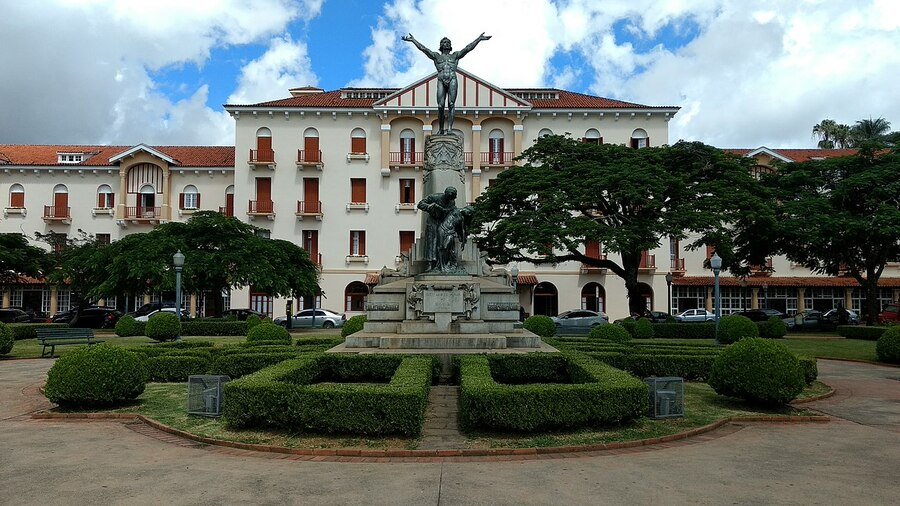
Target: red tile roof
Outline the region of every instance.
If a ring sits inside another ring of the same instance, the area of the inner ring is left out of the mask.
[[[511,89],[505,90],[514,95],[532,92],[543,92],[558,93],[559,99],[529,99],[528,101],[537,109],[628,109],[632,108],[645,109],[678,109],[673,106],[649,106],[551,88],[539,89]],[[299,107],[322,108],[371,108],[374,103],[382,98],[341,98],[342,90],[335,90],[319,93],[314,93],[248,105],[226,105],[226,107],[250,108],[265,107]],[[386,88],[382,89],[373,89],[372,91],[392,93],[397,92],[398,88]]]
[[[749,287],[760,287],[765,284],[769,287],[860,287],[859,283],[852,277],[771,277],[755,277],[745,278]],[[714,286],[714,276],[684,276],[673,278],[673,286]],[[879,279],[878,286],[885,288],[900,288],[900,278],[892,277],[883,277]],[[729,276],[723,276],[719,278],[720,286],[736,287],[741,285],[741,279]]]
[[[117,154],[132,148],[134,146],[61,145],[0,145],[0,165],[50,166],[85,167],[111,167],[109,159]],[[190,167],[234,167],[235,163],[234,147],[230,146],[151,146],[151,148],[167,155],[178,162],[179,166]],[[82,163],[72,164],[58,164],[58,153],[82,153],[92,155]]]
[[[830,158],[846,156],[850,156],[857,153],[857,149],[823,149],[819,148],[807,149],[776,149],[766,148],[771,151],[791,160],[794,162],[801,162],[819,158]],[[724,148],[723,151],[739,155],[745,156],[759,148],[750,149],[742,148]]]

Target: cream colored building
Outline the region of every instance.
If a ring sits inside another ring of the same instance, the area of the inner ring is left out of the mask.
[[[290,97],[257,104],[225,106],[235,122],[235,147],[147,146],[38,146],[0,145],[0,189],[6,196],[0,232],[51,232],[74,234],[80,229],[113,241],[129,233],[146,232],[159,222],[187,220],[196,209],[217,210],[262,228],[270,237],[290,240],[307,249],[320,268],[323,294],[314,304],[351,315],[364,312],[365,296],[383,268],[393,268],[421,231],[422,216],[414,206],[421,198],[424,137],[438,129],[434,74],[400,89],[344,89],[328,91],[308,87],[289,90]],[[460,69],[454,128],[464,139],[466,200],[470,203],[540,135],[566,133],[589,142],[625,144],[636,148],[668,144],[668,123],[679,108],[641,105],[555,89],[500,88]],[[774,272],[762,269],[744,281],[727,276],[721,278],[724,313],[767,305],[792,313],[806,308],[859,307],[862,295],[852,278],[818,276],[777,256],[771,261]],[[604,310],[613,319],[628,315],[623,281],[612,273],[570,262],[554,266],[517,265],[521,305],[528,314],[551,314],[577,308]],[[712,274],[702,267],[709,251],[685,251],[683,245],[662,237],[660,247],[645,253],[640,275],[649,309],[674,312],[695,307],[712,308]],[[3,290],[3,307],[38,304],[49,313],[68,308],[68,294],[34,282]],[[757,150],[731,150],[757,159],[757,170],[770,170],[771,160],[799,161],[813,157],[848,154],[838,150]],[[277,316],[285,313],[285,300],[275,300],[249,286],[229,294],[231,307],[253,307]],[[900,299],[900,268],[891,265],[885,273],[880,296],[883,302]],[[202,300],[185,294],[185,306],[202,313]],[[127,303],[130,308],[161,295],[150,294]],[[598,244],[586,245],[589,255],[603,255]],[[300,300],[293,307],[309,307],[313,300]]]

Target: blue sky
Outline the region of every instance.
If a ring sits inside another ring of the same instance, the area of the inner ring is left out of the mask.
[[[811,126],[828,117],[848,124],[862,118],[883,116],[900,128],[900,108],[892,86],[900,59],[900,3],[883,0],[684,0],[677,2],[633,0],[209,0],[185,3],[181,0],[46,0],[10,3],[0,21],[0,65],[8,71],[0,83],[0,143],[233,144],[233,122],[221,108],[223,103],[250,103],[286,97],[288,88],[310,84],[329,89],[351,86],[403,86],[430,73],[434,67],[399,36],[410,32],[431,48],[446,34],[458,50],[484,30],[493,37],[467,56],[461,66],[500,87],[555,87],[651,105],[675,105],[683,107],[670,124],[670,143],[682,139],[699,140],[722,147],[814,147]]]

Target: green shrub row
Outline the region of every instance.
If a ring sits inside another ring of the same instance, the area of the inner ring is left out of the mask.
[[[162,355],[147,358],[144,362],[148,375],[148,380],[156,382],[184,382],[191,375],[205,374],[208,369],[210,361],[209,354],[205,356],[171,355]]]
[[[654,324],[654,337],[658,339],[715,339],[715,322],[686,323],[660,323]]]
[[[356,355],[318,354],[287,361],[226,384],[225,389],[224,419],[232,428],[272,426],[294,431],[306,431],[379,435],[392,434],[418,435],[421,431],[433,368],[432,357],[406,357],[394,355]],[[358,383],[360,379],[372,379],[371,374],[378,374],[380,380],[389,378],[389,382],[380,384]],[[321,383],[319,378],[343,378],[352,383]]]
[[[5,355],[11,352],[15,342],[14,336],[12,331],[7,324],[0,322],[0,355]]]
[[[599,325],[591,329],[589,336],[590,339],[596,339],[618,343],[628,343],[632,340],[632,336],[622,325]]]
[[[579,427],[616,423],[641,416],[646,411],[648,388],[643,382],[622,371],[579,354],[543,354],[538,354],[532,366],[544,370],[533,372],[536,377],[550,377],[559,365],[559,355],[564,357],[571,384],[530,384],[512,385],[498,383],[492,375],[492,367],[499,368],[503,362],[510,360],[521,361],[515,355],[467,356],[460,357],[460,421],[464,427],[508,431],[530,431]]]
[[[331,347],[336,346],[344,342],[344,338],[340,337],[318,336],[314,336],[312,337],[301,337],[297,339],[296,344],[297,346],[312,345],[319,345]]]
[[[838,334],[846,338],[876,341],[884,334],[888,327],[873,326],[873,327],[858,325],[854,326],[848,325],[838,326],[837,329]]]
[[[187,320],[182,323],[182,336],[240,336],[247,335],[247,325],[246,321],[227,320]]]
[[[900,326],[893,326],[883,333],[876,343],[876,355],[878,360],[889,363],[900,364]]]
[[[717,355],[709,354],[692,355],[676,354],[656,354],[634,353],[629,354],[605,352],[585,352],[587,356],[628,372],[640,378],[652,376],[665,377],[681,377],[687,380],[705,381],[709,376],[710,371]]]
[[[258,371],[266,367],[288,360],[298,357],[297,351],[291,351],[289,352],[275,352],[245,353],[225,355],[221,355],[213,359],[210,369],[211,374],[227,375],[233,379],[238,378]]]
[[[65,328],[69,326],[66,324],[42,323],[13,323],[9,324],[6,324],[8,328],[12,333],[13,339],[17,341],[25,339],[37,339],[35,329],[40,328]]]

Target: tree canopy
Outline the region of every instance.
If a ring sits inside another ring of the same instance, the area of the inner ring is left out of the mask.
[[[763,180],[778,199],[776,210],[775,248],[792,261],[803,265],[818,273],[836,276],[845,272],[857,280],[866,292],[866,315],[870,324],[874,323],[880,309],[877,305],[877,284],[887,262],[900,260],[900,178],[900,155],[897,151],[885,152],[870,148],[861,150],[857,155],[783,165],[774,173],[766,175]]]
[[[728,154],[701,143],[680,142],[672,146],[635,149],[617,145],[599,145],[579,142],[566,136],[544,136],[522,154],[527,164],[505,170],[476,202],[475,228],[479,247],[495,262],[523,261],[539,264],[573,261],[608,269],[624,280],[632,312],[643,309],[637,277],[642,252],[659,246],[662,237],[686,238],[689,232],[701,236],[689,246],[695,248],[703,244],[714,244],[730,270],[738,272],[750,263],[761,263],[761,258],[752,258],[753,248],[748,245],[739,248],[731,238],[730,224],[744,220],[759,223],[770,220],[764,198],[759,195],[760,187],[750,174],[752,160]],[[600,241],[605,251],[620,254],[621,262],[608,258],[594,258],[585,253],[585,241]]]
[[[1,233],[0,238],[0,284],[7,285],[16,283],[21,275],[36,277],[40,277],[48,265],[45,249],[29,244],[28,238],[22,234],[16,233]]]
[[[881,143],[889,145],[896,145],[897,137],[897,132],[891,133],[891,123],[883,117],[873,119],[869,118],[857,121],[852,127],[846,124],[840,124],[832,119],[824,119],[819,123],[813,126],[812,136],[819,139],[817,146],[824,149],[845,148],[859,148],[868,143]]]

